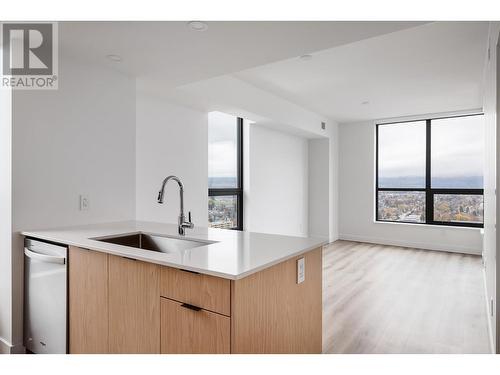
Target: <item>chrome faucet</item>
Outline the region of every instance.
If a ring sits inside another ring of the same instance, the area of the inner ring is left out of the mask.
[[[184,210],[183,193],[184,189],[182,183],[178,177],[172,175],[167,177],[163,181],[162,185],[157,198],[158,203],[162,204],[164,199],[164,190],[167,183],[171,179],[177,182],[179,186],[180,192],[180,213],[178,219],[178,233],[181,235],[185,235],[185,228],[193,229],[194,225],[191,221],[191,213],[189,210],[188,217],[188,221],[185,221]]]

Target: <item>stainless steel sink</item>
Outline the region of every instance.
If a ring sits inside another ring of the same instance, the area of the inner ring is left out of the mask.
[[[166,253],[176,253],[181,251],[215,243],[212,241],[207,241],[187,239],[181,239],[170,237],[161,236],[143,233],[136,233],[132,234],[125,234],[114,236],[94,238],[94,240],[121,245],[152,251]]]

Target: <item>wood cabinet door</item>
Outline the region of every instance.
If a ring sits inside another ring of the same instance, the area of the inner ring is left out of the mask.
[[[69,305],[69,350],[70,354],[93,353],[108,353],[108,254],[82,249],[75,247],[70,247],[68,261]]]
[[[160,299],[159,294],[160,266],[131,259],[109,255],[109,353],[160,353]]]
[[[165,354],[230,354],[230,318],[226,316],[198,308],[165,298],[161,298],[161,352]]]
[[[311,353],[322,353],[322,248],[318,248],[238,280],[232,281],[231,311],[232,333],[231,352],[237,354]],[[305,280],[297,284],[297,261],[301,258],[305,258]]]

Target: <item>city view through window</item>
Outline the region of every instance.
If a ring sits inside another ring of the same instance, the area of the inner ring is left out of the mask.
[[[237,198],[234,196],[209,196],[208,204],[209,218],[209,227],[228,229],[236,228],[238,226],[237,219]]]
[[[242,190],[240,173],[241,145],[241,125],[242,120],[234,116],[219,112],[210,112],[208,120],[208,185],[209,189],[208,204],[208,218],[209,226],[214,228],[231,229],[242,229],[241,217],[240,212],[241,208]]]
[[[378,172],[376,201],[377,207],[377,220],[401,222],[464,225],[483,225],[483,144],[484,140],[483,115],[471,116],[378,125],[377,134],[377,164]],[[430,161],[426,156],[429,147]]]

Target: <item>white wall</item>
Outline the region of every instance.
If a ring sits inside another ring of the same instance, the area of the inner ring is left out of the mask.
[[[179,190],[177,184],[172,181],[167,185],[164,204],[160,205],[156,200],[163,179],[169,175],[177,175],[184,184],[184,204],[186,216],[188,211],[192,211],[192,221],[199,226],[207,226],[208,218],[208,114],[170,103],[142,92],[137,92],[136,111],[136,148],[137,152],[136,193],[136,216],[138,220],[173,223],[177,223],[179,212]]]
[[[294,132],[299,135],[317,137],[328,136],[331,120],[325,117],[250,84],[233,76],[225,75],[185,85],[170,91],[166,90],[162,95],[172,100],[206,112],[218,111],[249,119],[267,127],[271,127],[289,133]],[[145,91],[155,90],[139,80],[138,84]],[[321,122],[327,123],[327,129],[322,129]]]
[[[307,139],[253,124],[249,128],[249,151],[247,156],[249,169],[248,178],[245,182],[246,197],[245,206],[246,215],[245,230],[249,231],[301,236],[307,235],[308,231],[308,144]]]
[[[330,126],[329,147],[329,171],[330,175],[329,182],[329,197],[330,201],[329,210],[329,224],[330,229],[329,233],[331,242],[336,241],[339,237],[339,224],[340,216],[339,209],[340,211],[339,202],[339,167],[340,153],[339,149],[340,145],[339,138],[339,125],[333,121]]]
[[[6,89],[0,89],[0,354],[10,352],[12,340],[12,250],[11,242],[12,240],[12,203],[11,199],[12,189],[12,177],[11,170],[12,162],[11,141],[12,135],[11,112],[11,91]],[[2,71],[3,59],[0,59],[0,71]],[[2,50],[0,47],[0,55],[2,55]]]
[[[330,190],[330,173],[330,140],[327,138],[319,138],[308,140],[308,208],[308,221],[309,235],[312,236],[330,238]]]
[[[481,254],[482,244],[480,230],[475,228],[458,228],[416,225],[412,224],[374,223],[374,170],[375,166],[374,155],[375,135],[374,122],[340,124],[339,129],[339,150],[340,154],[339,177],[339,235],[341,239],[405,246],[429,249]]]
[[[135,218],[135,81],[111,70],[81,64],[73,60],[62,58],[59,62],[60,70],[59,89],[54,91],[15,91],[13,97],[14,199],[14,223],[16,228],[38,228],[111,221]],[[89,197],[90,209],[86,211],[79,211],[79,194],[85,194]]]
[[[21,230],[135,219],[135,81],[112,70],[80,63],[61,56],[59,62],[59,89],[54,91],[14,91],[12,100],[13,112],[13,232]],[[19,235],[14,234],[13,255],[13,344],[20,344],[22,340],[22,271],[23,267],[22,242]],[[79,211],[79,197],[81,193],[89,195],[90,209],[86,211]]]
[[[500,291],[496,284],[496,272],[498,268],[498,261],[496,244],[499,243],[495,227],[497,214],[500,210],[497,206],[500,200],[497,201],[495,192],[500,174],[496,169],[500,167],[497,152],[500,146],[497,138],[500,134],[498,130],[498,80],[500,76],[498,72],[498,34],[500,30],[500,23],[493,21],[490,25],[490,32],[488,41],[490,52],[490,59],[486,62],[484,81],[484,102],[483,106],[485,115],[485,153],[486,159],[484,181],[484,239],[483,260],[485,267],[486,300],[491,333],[492,345],[498,351],[500,343],[494,339],[496,333],[498,313],[497,294]],[[493,316],[491,316],[490,307],[491,300],[493,300]]]

